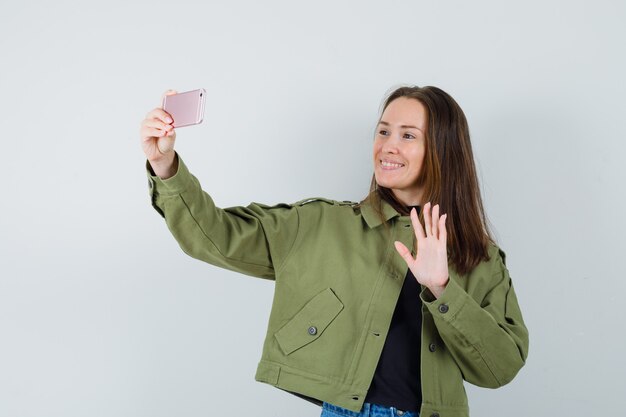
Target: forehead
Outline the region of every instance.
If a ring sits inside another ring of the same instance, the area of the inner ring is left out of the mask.
[[[427,119],[427,114],[425,106],[421,102],[416,99],[404,97],[400,97],[389,103],[382,115],[381,120],[393,125],[414,125],[421,129],[425,128]]]

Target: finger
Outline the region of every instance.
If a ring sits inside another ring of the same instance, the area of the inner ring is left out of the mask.
[[[144,141],[145,141],[149,140],[154,137],[160,137],[165,136],[168,132],[165,131],[160,129],[154,128],[144,127],[141,132],[141,136],[143,140]]]
[[[168,89],[162,94],[161,98],[161,102],[160,106],[161,108],[163,107],[163,103],[166,96],[170,95],[177,94],[177,92],[176,90]]]
[[[411,266],[413,263],[413,259],[411,253],[407,247],[401,242],[399,241],[395,241],[394,244],[396,249],[400,255],[405,261],[407,264],[407,266]]]
[[[430,210],[431,212],[431,203],[429,202],[428,201],[424,207],[424,214],[425,232],[427,237],[431,236],[432,234],[431,215]]]
[[[163,122],[158,119],[146,119],[144,125],[148,127],[152,127],[157,128],[164,130],[172,130],[174,127],[170,124],[163,123]]]
[[[411,220],[418,242],[425,238],[426,237],[421,223],[418,216],[417,212],[415,208],[413,208],[410,213],[410,216]]]
[[[164,133],[162,134],[165,135],[169,131],[173,131],[166,129],[162,129],[157,126],[157,127],[148,126],[144,124],[141,128],[141,135],[144,136],[154,136],[154,134]]]
[[[148,119],[158,119],[162,121],[164,123],[168,123],[168,124],[173,122],[173,119],[170,114],[165,111],[161,108],[155,108],[146,115],[147,120]]]
[[[437,204],[433,207],[432,216],[432,232],[434,237],[438,239],[439,237],[438,233],[439,213],[439,204]]]
[[[446,227],[447,213],[441,217],[440,224],[440,229],[439,231],[440,235],[440,239],[443,243],[445,247],[447,240],[447,232]]]

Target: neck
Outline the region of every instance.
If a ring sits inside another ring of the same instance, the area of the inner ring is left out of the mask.
[[[403,204],[407,206],[421,206],[421,191],[417,192],[413,191],[413,192],[402,191],[393,189],[392,191],[396,199]]]

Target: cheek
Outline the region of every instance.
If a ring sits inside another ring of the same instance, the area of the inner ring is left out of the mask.
[[[413,166],[413,170],[418,171],[420,171],[423,165],[425,156],[425,150],[423,146],[420,146],[415,148],[411,150],[411,155],[410,160],[414,162],[412,164]]]
[[[379,141],[375,141],[373,147],[373,156],[376,157],[376,155],[380,153],[381,147],[381,145]]]
[[[425,155],[425,148],[423,144],[419,144],[419,146],[417,146],[412,149],[411,148],[412,158],[413,160],[418,162],[421,165],[423,162]]]

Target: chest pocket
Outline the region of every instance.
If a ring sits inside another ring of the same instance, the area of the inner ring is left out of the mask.
[[[318,338],[344,307],[341,302],[330,288],[326,288],[311,299],[291,320],[275,333],[275,337],[280,347],[285,355],[289,355],[296,350],[312,342]]]

